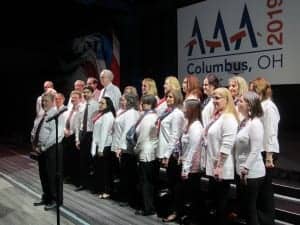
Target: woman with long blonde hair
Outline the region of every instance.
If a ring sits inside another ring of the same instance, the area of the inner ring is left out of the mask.
[[[214,108],[214,112],[210,121],[204,129],[203,137],[201,145],[203,146],[202,151],[206,152],[206,175],[209,176],[209,189],[212,199],[216,206],[217,224],[228,224],[227,222],[226,211],[230,188],[230,181],[234,179],[234,167],[233,148],[236,136],[239,121],[235,106],[230,91],[225,88],[217,88],[212,92],[212,96]]]

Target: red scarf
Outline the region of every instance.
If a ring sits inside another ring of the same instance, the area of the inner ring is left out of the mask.
[[[104,113],[100,112],[99,113],[95,115],[92,119],[92,121],[95,125],[95,123],[103,114]]]
[[[156,109],[158,107],[166,101],[166,98],[164,96],[162,99],[161,98],[157,104]]]

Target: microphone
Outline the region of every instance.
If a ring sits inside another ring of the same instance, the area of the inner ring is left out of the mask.
[[[51,121],[54,119],[58,118],[61,114],[68,110],[68,108],[69,107],[65,106],[55,114],[47,119],[46,122],[50,122]]]

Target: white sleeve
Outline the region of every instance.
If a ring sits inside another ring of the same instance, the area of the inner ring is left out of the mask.
[[[264,127],[265,133],[264,138],[265,136],[264,144],[265,142],[264,150],[267,152],[272,152],[279,153],[278,144],[278,125],[279,121],[278,114],[273,107],[268,107],[264,112]]]
[[[194,155],[197,150],[200,151],[200,144],[201,134],[203,129],[197,126],[196,129],[190,129],[189,134],[188,133],[189,137],[188,150],[187,148],[188,153],[187,156],[183,162],[182,169],[182,174],[187,175],[190,173],[190,169],[192,165],[192,160]]]
[[[76,142],[79,141],[79,137],[80,127],[83,116],[83,112],[81,111],[79,111],[74,117],[74,122],[75,136],[75,140]]]
[[[129,129],[136,123],[138,118],[134,115],[134,111],[127,111],[130,113],[125,113],[124,112],[122,120],[123,118],[122,124],[123,122],[122,132],[120,140],[120,144],[119,148],[122,149],[126,150],[127,149],[127,145],[126,136]]]
[[[261,153],[263,146],[263,128],[260,122],[261,121],[252,121],[250,126],[249,129],[250,150],[249,154],[244,164],[240,165],[242,166],[248,169],[254,168],[253,167],[253,165],[257,159],[257,155]]]
[[[223,123],[221,129],[222,140],[220,148],[220,152],[228,155],[231,154],[235,141],[236,135],[237,133],[238,123],[233,116],[225,115],[224,114]]]
[[[138,133],[137,143],[135,148],[134,150],[136,154],[140,154],[138,153],[143,149],[141,149],[144,142],[150,139],[151,141],[153,135],[156,135],[157,138],[157,128],[155,125],[155,123],[157,119],[158,118],[156,114],[155,115],[151,115],[151,114],[145,116],[136,130]]]
[[[36,101],[36,115],[39,115],[39,113],[41,109],[41,96],[39,96]]]
[[[98,150],[99,152],[103,152],[108,135],[110,135],[113,124],[113,119],[107,115],[106,116],[102,118],[102,122],[101,126],[97,127],[100,129],[97,131],[98,137],[96,143],[97,147],[98,145]]]
[[[182,131],[184,124],[184,117],[182,112],[180,111],[176,112],[174,112],[172,122],[170,136],[170,141],[168,144],[168,146],[164,156],[165,158],[169,158],[173,152],[180,137],[181,137],[183,130]]]
[[[48,138],[45,138],[45,140],[47,140],[45,144],[41,146],[41,150],[43,150],[47,149],[55,144],[56,144],[56,127],[55,120],[53,120],[49,122],[49,124],[51,131],[49,134]],[[58,142],[59,144],[62,140],[64,136],[64,129],[65,125],[64,120],[62,116],[59,116],[58,119]]]

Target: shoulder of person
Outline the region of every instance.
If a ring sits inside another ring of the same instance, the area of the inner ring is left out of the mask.
[[[112,112],[108,112],[103,115],[105,118],[114,118],[114,116]]]
[[[194,129],[202,129],[203,127],[200,121],[198,120],[194,121],[191,125],[191,128]]]
[[[222,114],[221,117],[222,118],[228,120],[233,120],[237,122],[238,122],[236,118],[233,113],[230,113],[226,112]]]
[[[153,112],[151,112],[146,115],[144,116],[148,118],[146,119],[157,119],[158,117],[157,113]]]
[[[257,117],[253,118],[250,122],[250,126],[260,127],[263,128],[263,126],[261,120]]]
[[[173,111],[175,114],[179,114],[183,116],[184,116],[184,114],[182,110],[180,108],[176,107]]]

